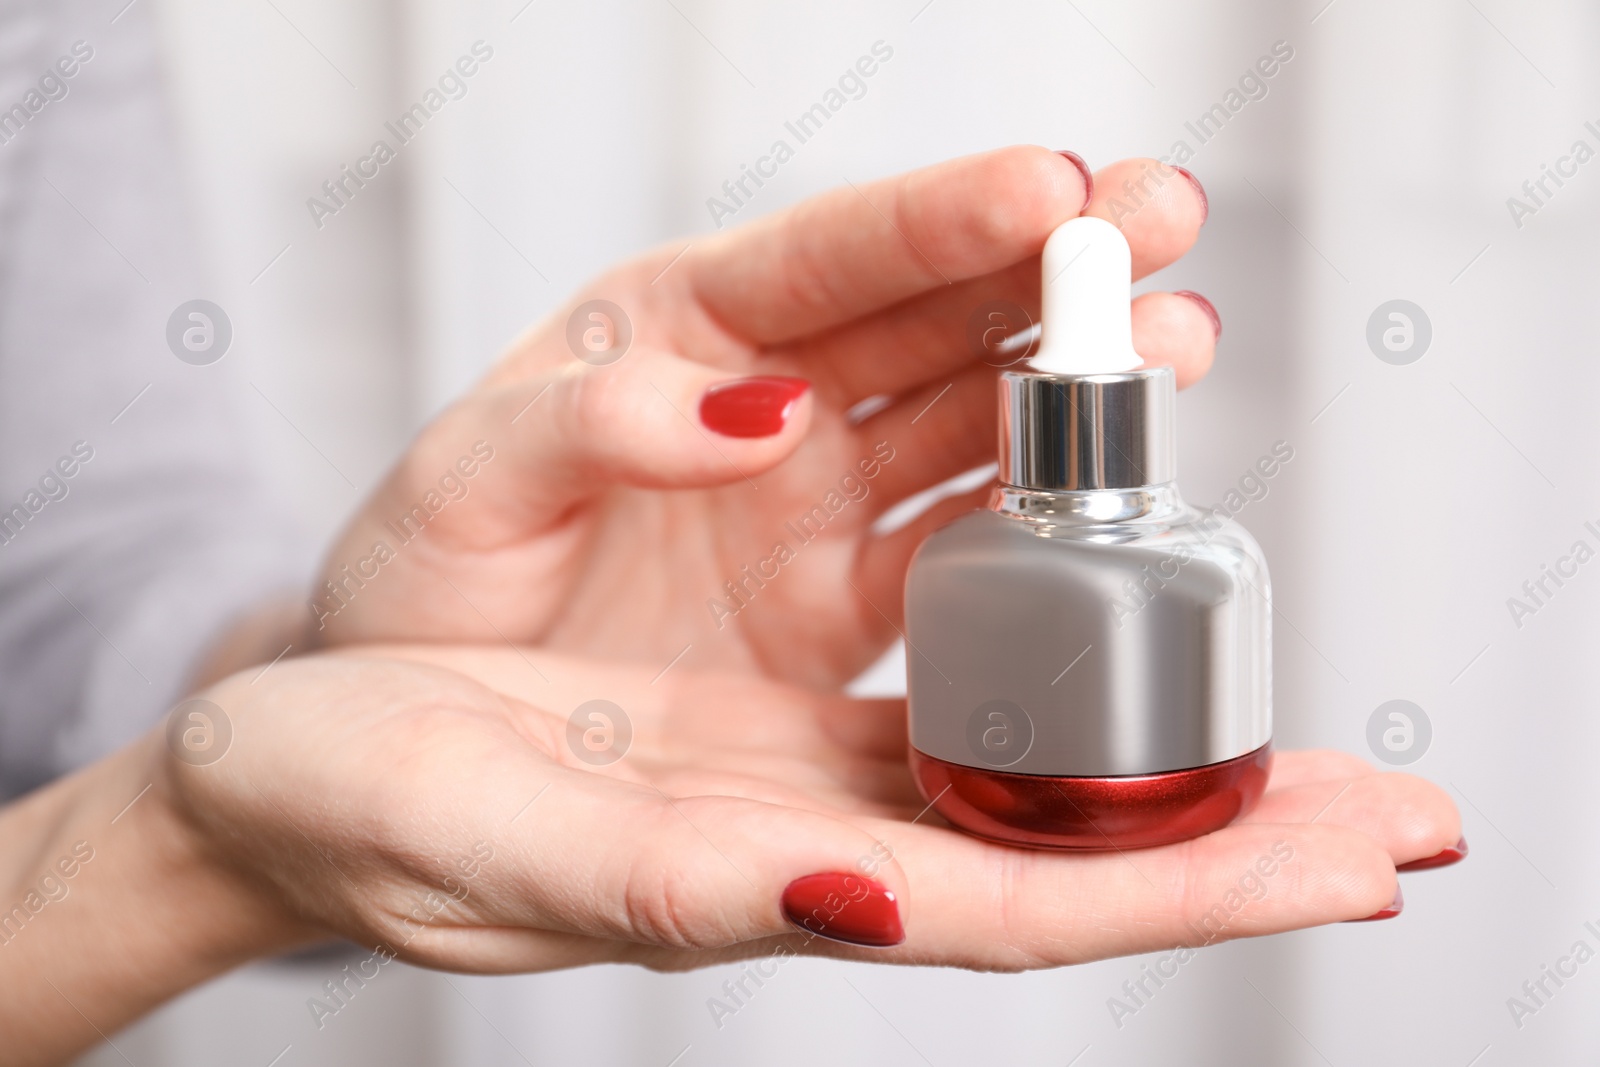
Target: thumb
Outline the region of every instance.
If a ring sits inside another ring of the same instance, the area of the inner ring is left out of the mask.
[[[487,870],[482,893],[475,896],[476,926],[432,930],[409,949],[420,961],[487,971],[512,971],[636,957],[660,961],[660,954],[715,952],[783,935],[796,935],[799,951],[831,951],[826,942],[887,949],[903,943],[904,877],[889,845],[859,828],[817,812],[731,796],[668,797],[657,790],[574,771],[553,780],[538,815],[496,851],[509,859]],[[551,934],[580,936],[552,957]]]
[[[545,513],[619,485],[647,488],[700,488],[746,481],[780,463],[797,448],[809,424],[812,403],[810,383],[800,378],[768,376],[740,377],[666,352],[647,350],[624,362],[608,366],[572,365],[541,378],[500,386],[467,399],[442,418],[426,444],[437,462],[419,468],[425,472],[451,457],[473,435],[487,441],[504,460],[483,468],[495,497],[503,494]]]

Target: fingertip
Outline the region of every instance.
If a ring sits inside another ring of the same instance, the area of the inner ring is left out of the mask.
[[[1396,901],[1399,891],[1398,873],[1390,853],[1382,843],[1356,830],[1337,826],[1319,827],[1307,826],[1307,830],[1320,830],[1332,846],[1322,864],[1326,891],[1334,898],[1338,921],[1360,921],[1376,917]]]
[[[1192,290],[1178,290],[1174,294],[1190,301],[1201,311],[1211,325],[1213,342],[1219,341],[1222,331],[1222,323],[1220,314],[1213,303],[1203,295]]]
[[[1447,792],[1436,784],[1423,778],[1399,772],[1388,772],[1375,779],[1387,786],[1388,797],[1384,805],[1392,826],[1391,835],[1385,842],[1393,861],[1403,869],[1418,863],[1424,864],[1453,862],[1445,857],[1464,842],[1459,810]]]
[[[1329,781],[1343,782],[1377,773],[1369,762],[1351,753],[1330,749],[1307,750],[1275,751],[1268,786],[1269,791],[1285,789],[1312,782]]]
[[[1455,844],[1428,856],[1398,865],[1397,870],[1402,873],[1429,870],[1452,865],[1466,858],[1469,850],[1465,837],[1461,835]]]
[[[936,235],[939,229],[930,222],[956,220],[956,229],[945,238],[944,253],[928,251],[936,260],[973,264],[961,273],[968,277],[998,269],[1039,252],[1056,227],[1085,211],[1094,179],[1077,153],[1054,151],[1035,145],[1017,145],[943,164],[906,176],[921,195],[909,198],[922,205],[922,217],[909,220],[912,230]]]
[[[1094,186],[1094,180],[1093,173],[1084,158],[1075,151],[1067,150],[1058,150],[1056,154],[1068,160],[1079,173],[1082,189],[1082,207],[1087,207],[1093,198]]]
[[[1390,866],[1401,866],[1435,857],[1461,840],[1460,814],[1449,794],[1431,781],[1399,771],[1358,776],[1341,784],[1334,781],[1311,783],[1299,790],[1303,812],[1315,809],[1322,825],[1338,825],[1360,833],[1383,850]],[[1279,796],[1286,799],[1294,795],[1295,790],[1284,790]]]
[[[736,438],[769,438],[781,434],[802,416],[801,407],[809,411],[809,398],[812,390],[811,381],[798,377],[762,375],[730,379],[714,383],[701,394],[697,416],[704,427],[717,435]]]
[[[1208,212],[1208,202],[1196,192],[1197,184],[1176,168],[1155,159],[1139,158],[1117,161],[1094,174],[1093,196],[1083,213],[1108,220],[1122,229],[1133,251],[1134,278],[1142,277],[1175,261],[1193,245]]]
[[[526,425],[525,461],[549,477],[565,466],[566,476],[593,491],[613,483],[648,488],[694,488],[746,482],[790,456],[803,438],[809,424],[811,387],[808,380],[775,376],[736,376],[665,351],[642,351],[613,366],[592,368],[558,381],[521,422]]]
[[[1202,379],[1213,365],[1219,328],[1196,300],[1179,293],[1156,292],[1144,294],[1134,300],[1132,305],[1134,346],[1147,366],[1170,366],[1175,369],[1178,388],[1186,388]]]
[[[1259,932],[1280,931],[1365,918],[1381,910],[1392,900],[1398,877],[1388,851],[1377,841],[1363,833],[1345,826],[1298,823],[1241,825],[1237,830],[1258,842],[1272,842],[1270,853],[1279,863],[1273,874],[1257,868],[1269,884]]]
[[[1174,166],[1171,168],[1189,182],[1198,200],[1200,207],[1200,225],[1204,225],[1209,215],[1209,199],[1201,182],[1192,172],[1182,166]]]
[[[1393,890],[1387,902],[1372,912],[1344,920],[1348,923],[1358,923],[1384,920],[1394,918],[1402,913],[1404,906],[1403,891],[1396,875],[1393,884]]]

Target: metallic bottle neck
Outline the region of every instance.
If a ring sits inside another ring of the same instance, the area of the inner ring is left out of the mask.
[[[1118,489],[1045,492],[1015,488],[1003,485],[996,488],[989,507],[992,511],[1045,526],[1062,527],[1091,527],[1174,521],[1193,515],[1174,482],[1160,485]]]
[[[1000,379],[1000,480],[1005,486],[1048,493],[1131,489],[1161,485],[1175,480],[1175,377],[1171,368],[1163,367],[1114,373],[1083,375],[1055,375],[1029,371],[1005,371]]]

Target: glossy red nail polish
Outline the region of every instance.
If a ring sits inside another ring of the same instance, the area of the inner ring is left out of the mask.
[[[1197,292],[1188,290],[1182,290],[1175,293],[1196,303],[1211,321],[1214,331],[1214,339],[1219,340],[1222,330],[1222,324],[1219,313],[1213,304],[1205,297]]]
[[[1399,885],[1397,884],[1393,901],[1385,908],[1369,916],[1360,919],[1346,920],[1348,922],[1367,922],[1394,918],[1402,913],[1404,904],[1403,894]]]
[[[894,893],[874,880],[852,873],[826,872],[796,879],[787,886],[782,896],[781,905],[786,920],[804,932],[848,944],[870,947],[891,947],[904,942],[905,936]]]
[[[1198,197],[1202,208],[1202,215],[1201,224],[1203,225],[1209,216],[1209,203],[1207,195],[1200,181],[1186,168],[1174,165],[1174,169],[1190,183]]]
[[[1442,850],[1437,854],[1400,865],[1397,870],[1401,872],[1413,872],[1449,866],[1465,858],[1468,853],[1468,846],[1463,836],[1453,847]]]
[[[1082,177],[1085,189],[1085,207],[1092,200],[1094,188],[1094,180],[1092,172],[1085,160],[1078,153],[1068,150],[1061,150],[1056,153],[1062,156],[1071,162],[1079,171]]]
[[[699,417],[705,427],[721,435],[742,438],[766,437],[781,432],[799,400],[811,387],[805,379],[776,376],[757,376],[720,383],[706,390],[699,407]]]

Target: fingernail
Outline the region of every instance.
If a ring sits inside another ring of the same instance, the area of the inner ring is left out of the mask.
[[[757,376],[720,383],[707,390],[700,403],[699,414],[702,424],[712,431],[729,437],[754,438],[775,435],[783,429],[795,406],[810,387],[810,382],[800,378],[771,376]]]
[[[1186,168],[1179,166],[1173,167],[1179,173],[1190,183],[1198,197],[1202,208],[1202,215],[1201,224],[1204,224],[1209,214],[1209,203],[1207,195],[1200,181]]]
[[[1468,846],[1463,836],[1453,847],[1447,848],[1434,855],[1400,865],[1397,870],[1401,872],[1412,872],[1448,866],[1457,862],[1466,857],[1468,853]]]
[[[1085,207],[1092,200],[1094,188],[1094,181],[1092,172],[1083,157],[1075,152],[1068,150],[1061,150],[1056,153],[1062,156],[1071,162],[1079,171],[1082,177],[1085,189]]]
[[[905,936],[894,893],[875,881],[855,874],[829,872],[797,878],[787,886],[782,896],[782,909],[786,920],[803,932],[848,944],[870,947],[891,947],[904,942]]]
[[[1194,291],[1182,290],[1175,294],[1189,299],[1196,303],[1211,321],[1214,329],[1214,339],[1219,340],[1222,330],[1222,325],[1219,313],[1213,304],[1204,296]]]
[[[1369,916],[1360,919],[1346,920],[1348,922],[1364,922],[1388,919],[1398,916],[1403,910],[1404,905],[1403,896],[1400,886],[1397,884],[1393,900],[1387,907]]]

